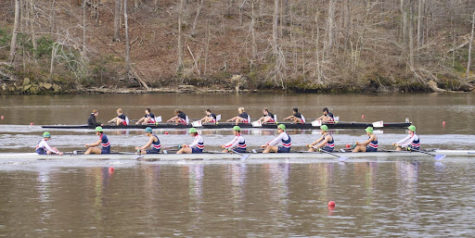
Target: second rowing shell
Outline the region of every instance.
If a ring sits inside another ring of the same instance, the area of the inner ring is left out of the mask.
[[[150,127],[156,129],[164,128],[169,129],[184,129],[193,127],[191,124],[186,125],[170,123],[157,123],[159,124],[141,125],[130,125],[126,126],[106,125],[103,126],[104,129],[145,129],[146,127]],[[329,128],[338,129],[363,129],[369,126],[373,126],[373,123],[361,122],[337,122],[339,123],[326,124]],[[93,129],[95,126],[81,125],[43,125],[42,128],[47,129]],[[199,128],[206,129],[220,129],[231,128],[237,124],[234,123],[223,122],[216,124],[204,124]],[[319,129],[321,126],[314,126],[310,123],[299,124],[291,123],[278,123],[286,125],[286,128],[291,129]],[[412,124],[409,122],[384,122],[382,128],[406,128]],[[249,123],[242,123],[238,124],[241,128],[268,129],[276,129],[278,124],[264,124],[259,127],[255,127]]]

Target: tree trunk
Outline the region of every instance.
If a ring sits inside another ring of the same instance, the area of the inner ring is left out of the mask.
[[[50,31],[51,35],[53,33],[55,25],[55,0],[51,0],[50,13],[49,19]]]
[[[195,32],[198,19],[204,2],[204,0],[201,0],[199,5],[193,22],[191,36],[193,37],[195,36]]]
[[[405,0],[400,0],[400,9],[401,15],[402,27],[401,25],[402,33],[402,42],[404,43],[404,47],[408,46],[407,45],[407,14],[405,10],[404,1]]]
[[[125,54],[126,70],[127,76],[129,80],[130,74],[130,45],[129,41],[128,22],[127,4],[127,0],[124,0],[123,3],[124,18],[125,32]]]
[[[181,72],[183,68],[183,56],[182,29],[183,7],[184,9],[184,0],[179,0],[180,2],[178,12],[178,47],[177,51],[178,50],[177,54],[178,54],[177,73],[181,73]]]
[[[16,45],[18,30],[20,19],[20,0],[15,0],[15,11],[14,24],[12,33],[12,37],[10,47],[10,54],[9,59],[10,63],[13,63],[15,59],[16,53]]]
[[[278,23],[279,9],[279,0],[274,0],[274,8],[273,19],[272,38],[272,46],[274,54],[277,54],[278,48]]]
[[[120,12],[121,4],[121,0],[115,0],[114,17],[114,36],[113,41],[120,41],[120,20],[121,16]]]
[[[335,1],[337,0],[330,0],[329,3],[328,13],[328,17],[327,24],[328,24],[327,28],[328,34],[328,38],[327,49],[331,49],[333,48],[334,40],[335,32],[334,34],[335,8]]]
[[[423,8],[424,4],[423,1],[425,0],[418,0],[418,10],[417,27],[417,47],[420,47],[422,44],[422,35],[423,31],[422,27],[423,19]]]
[[[82,41],[82,51],[85,52],[86,50],[86,28],[87,30],[86,21],[86,0],[83,0],[82,7]]]
[[[474,38],[475,22],[475,12],[474,10],[472,17],[471,33],[469,46],[468,53],[467,67],[466,72],[466,78],[468,81],[470,73],[471,59],[472,46]]]
[[[30,28],[32,45],[36,55],[37,48],[36,35],[36,33],[34,25],[35,19],[35,9],[34,0],[29,0],[29,4],[28,15]]]
[[[410,0],[409,13],[409,22],[408,26],[409,26],[408,32],[409,38],[409,61],[411,70],[414,71],[414,53],[413,26],[413,16],[414,16],[412,0]]]
[[[252,56],[252,60],[251,64],[253,64],[255,60],[256,62],[257,56],[257,52],[256,35],[256,31],[255,27],[256,21],[255,2],[255,0],[251,0],[251,23],[250,27],[251,33],[251,38]]]

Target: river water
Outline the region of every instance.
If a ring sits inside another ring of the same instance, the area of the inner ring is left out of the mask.
[[[234,162],[184,162],[178,163],[102,161],[39,161],[27,164],[18,163],[0,164],[0,237],[151,237],[184,236],[261,237],[280,236],[367,237],[472,237],[475,232],[475,178],[473,174],[475,163],[471,158],[448,158],[436,162],[429,156],[425,158],[364,159],[342,163],[330,160],[303,160],[299,162],[282,160]],[[0,114],[5,117],[0,122],[0,152],[31,152],[43,130],[37,125],[48,124],[84,124],[92,108],[100,109],[100,120],[105,121],[113,117],[115,108],[122,107],[130,118],[139,118],[147,106],[164,118],[171,117],[175,108],[183,109],[192,119],[201,117],[204,109],[210,108],[226,118],[235,116],[237,107],[244,106],[255,120],[266,106],[281,118],[289,114],[292,107],[298,106],[307,118],[316,118],[324,106],[328,106],[343,121],[403,121],[408,117],[417,127],[423,144],[426,148],[475,149],[475,96],[468,94],[442,95],[423,94],[409,95],[300,95],[260,94],[233,95],[211,94],[198,95],[180,94],[151,95],[0,96]],[[70,131],[52,130],[53,138],[51,144],[66,152],[98,139],[91,131]],[[140,130],[126,131],[107,131],[116,151],[131,151],[133,146],[145,143],[146,139]],[[207,147],[213,150],[233,137],[228,130],[203,130]],[[156,130],[163,143],[173,145],[191,140],[184,130]],[[250,147],[258,146],[274,136],[274,130],[247,130],[243,132]],[[362,130],[334,130],[337,148],[364,138]],[[306,130],[291,130],[291,134],[296,150],[317,137],[318,131]],[[380,144],[385,148],[405,135],[404,129],[378,131]],[[336,201],[336,207],[332,210],[327,207],[328,201]]]

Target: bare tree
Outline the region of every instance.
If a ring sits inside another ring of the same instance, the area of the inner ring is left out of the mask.
[[[204,0],[200,0],[200,3],[197,9],[197,10],[193,23],[192,27],[191,36],[194,37],[195,33],[196,26],[198,21],[199,16],[204,2]]]
[[[475,22],[475,10],[472,15],[471,33],[469,42],[468,57],[467,63],[466,76],[467,81],[470,73],[471,59],[472,46],[474,38]]]
[[[123,3],[124,18],[125,32],[125,57],[126,65],[127,77],[130,78],[130,51],[129,32],[128,20],[127,5],[127,0],[124,0]]]
[[[14,62],[16,53],[16,47],[17,39],[18,29],[20,22],[20,0],[15,0],[15,9],[14,24],[12,33],[12,37],[10,47],[10,55],[9,60],[12,64]]]
[[[180,74],[183,68],[183,52],[182,33],[182,26],[184,2],[184,0],[179,0],[178,19],[178,53],[177,51],[178,56],[177,71]]]
[[[113,41],[120,41],[120,21],[121,15],[120,11],[121,5],[121,0],[115,0],[114,13],[114,36]]]

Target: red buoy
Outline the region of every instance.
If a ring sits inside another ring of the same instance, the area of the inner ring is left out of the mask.
[[[4,120],[4,115],[1,115],[0,118],[2,120]]]
[[[361,116],[361,119],[365,120],[363,119],[365,119],[365,115],[363,113]]]
[[[446,121],[442,121],[442,126],[444,129],[446,125]]]
[[[335,203],[334,201],[329,201],[328,204],[329,209],[330,208],[334,208],[336,204]]]
[[[346,147],[347,148],[351,148],[351,145],[350,144],[346,144],[345,148]]]
[[[168,132],[166,131],[163,133],[166,135],[168,135]]]
[[[32,122],[30,122],[30,126],[33,126],[35,124]]]
[[[110,173],[108,174],[113,174],[115,169],[113,167],[109,167],[108,172]]]

